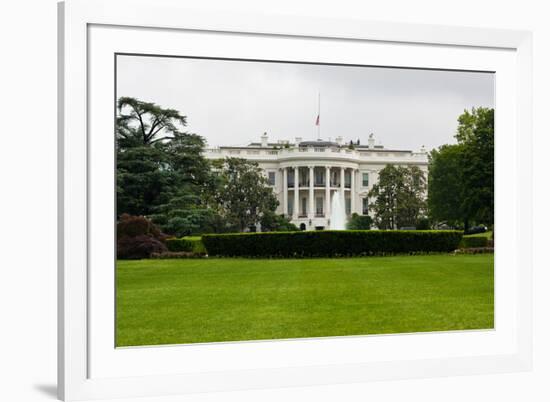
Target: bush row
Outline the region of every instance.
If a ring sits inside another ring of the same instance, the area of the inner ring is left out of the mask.
[[[460,248],[474,248],[487,247],[489,242],[489,240],[487,237],[477,236],[468,237],[470,236],[464,236],[461,241],[460,244]]]
[[[479,254],[494,253],[494,248],[492,247],[477,247],[473,248],[462,248],[455,251],[456,254]]]
[[[205,254],[206,250],[202,242],[200,237],[184,237],[182,238],[170,238],[165,241],[167,248],[170,252],[190,252],[200,254]]]
[[[457,249],[462,238],[462,231],[385,231],[346,230],[348,231],[316,231],[221,234],[202,235],[202,239],[209,256],[275,257],[321,257],[375,255],[406,253],[441,252],[450,252]]]
[[[157,253],[152,253],[150,257],[150,258],[155,259],[181,259],[200,258],[204,258],[206,257],[204,253],[184,252],[177,252],[165,251],[167,252]]]

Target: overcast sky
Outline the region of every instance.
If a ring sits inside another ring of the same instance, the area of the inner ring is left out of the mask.
[[[317,138],[316,118],[319,91],[321,95],[321,139],[333,139],[340,135],[347,141],[360,139],[365,144],[369,134],[374,133],[376,140],[387,148],[417,150],[423,145],[430,149],[446,143],[453,143],[458,117],[464,110],[479,106],[494,107],[494,74],[484,73],[318,65],[133,56],[117,56],[117,96],[129,96],[179,110],[188,118],[188,131],[203,135],[210,146],[225,145],[245,145],[252,141],[258,142],[262,133],[267,132],[271,141],[301,137],[305,140]]]

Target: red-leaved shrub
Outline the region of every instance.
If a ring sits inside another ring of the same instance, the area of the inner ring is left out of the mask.
[[[167,251],[166,246],[159,240],[151,236],[145,235],[141,235],[133,237],[125,236],[117,240],[117,258],[122,259],[136,259],[149,258],[154,253],[162,253]]]
[[[117,225],[117,237],[121,238],[126,236],[133,237],[141,235],[148,235],[158,239],[160,239],[161,233],[160,231],[153,222],[143,216],[135,216],[127,214],[122,214]]]
[[[117,258],[122,259],[133,259],[150,258],[151,254],[156,253],[162,253],[167,251],[164,241],[167,236],[160,231],[150,220],[142,216],[135,216],[123,214],[117,224]]]

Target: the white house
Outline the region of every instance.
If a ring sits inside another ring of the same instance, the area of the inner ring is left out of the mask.
[[[423,146],[419,151],[385,149],[382,145],[376,144],[373,134],[369,136],[367,144],[344,142],[343,137],[337,137],[335,141],[325,141],[321,140],[305,141],[297,137],[294,143],[287,141],[268,142],[268,135],[264,133],[261,137],[261,142],[253,142],[246,146],[223,146],[206,149],[205,156],[209,159],[219,159],[229,157],[237,157],[257,162],[263,170],[279,201],[278,213],[291,217],[292,222],[303,230],[330,229],[331,201],[335,193],[344,194],[345,214],[354,213],[368,215],[367,193],[378,180],[378,172],[388,164],[403,166],[416,165],[427,174],[428,164],[428,155]]]

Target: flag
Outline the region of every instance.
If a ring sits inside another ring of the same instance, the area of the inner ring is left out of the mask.
[[[318,114],[315,125],[318,126],[320,125],[320,115]]]

